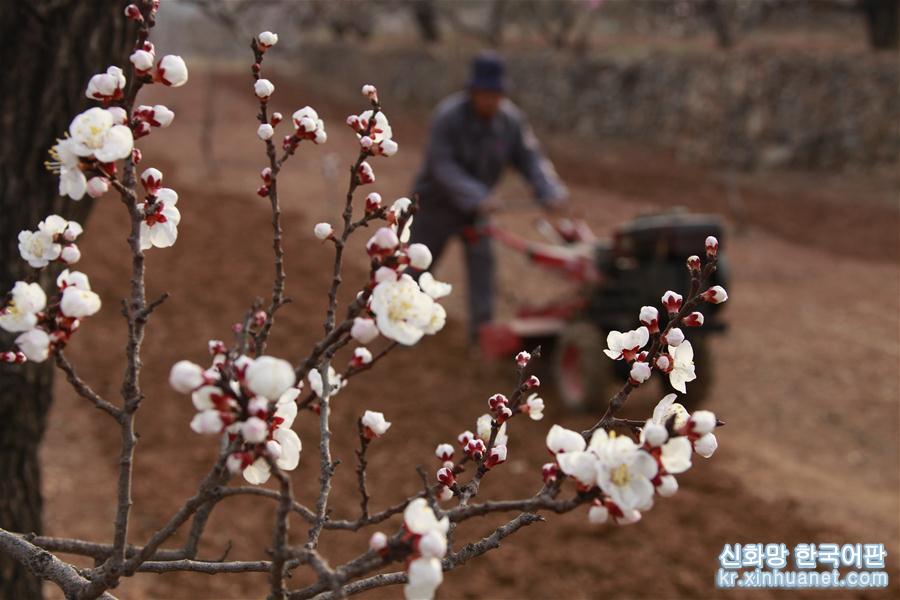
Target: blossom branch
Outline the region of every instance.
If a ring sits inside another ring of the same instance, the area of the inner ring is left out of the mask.
[[[55,360],[58,367],[66,374],[67,380],[79,395],[90,401],[99,409],[105,412],[118,421],[121,416],[121,409],[104,399],[84,381],[81,378],[76,372],[74,367],[68,360],[61,349],[56,352]]]

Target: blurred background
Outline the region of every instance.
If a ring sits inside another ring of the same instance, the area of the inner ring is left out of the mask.
[[[511,98],[527,115],[545,151],[570,189],[572,205],[601,239],[608,240],[635,218],[677,208],[722,219],[730,272],[729,301],[720,315],[728,330],[710,339],[705,352],[710,383],[703,404],[725,421],[718,452],[680,478],[681,490],[628,527],[589,526],[586,511],[555,516],[504,541],[502,549],[446,576],[439,598],[647,598],[775,597],[775,591],[716,591],[717,556],[725,543],[886,543],[892,589],[857,593],[856,597],[897,597],[900,539],[900,79],[897,2],[873,0],[545,1],[258,1],[163,1],[153,40],[158,52],[184,55],[191,69],[189,85],[179,89],[149,88],[140,102],[166,104],[177,113],[173,126],[140,142],[146,166],[159,167],[179,194],[183,218],[175,248],[148,252],[149,294],[172,293],[148,327],[132,541],[139,543],[191,494],[214,455],[215,445],[187,430],[194,408],[165,384],[169,366],[183,357],[203,364],[208,338],[225,339],[251,300],[270,289],[269,205],[255,195],[265,150],[257,140],[249,40],[265,28],[279,33],[280,43],[266,55],[265,75],[277,85],[269,106],[285,114],[311,104],[325,120],[330,140],[323,146],[302,145],[283,173],[280,186],[286,236],[289,305],[279,314],[269,352],[297,361],[320,334],[331,250],[311,236],[316,221],[336,222],[357,143],[344,118],[365,108],[359,86],[375,84],[401,150],[394,158],[373,158],[377,190],[388,200],[408,195],[422,156],[431,111],[444,96],[464,87],[470,57],[490,47],[507,59]],[[465,274],[458,242],[437,268],[437,278],[454,283],[446,329],[355,380],[334,402],[335,455],[342,460],[331,507],[336,517],[355,516],[355,420],[367,409],[383,411],[394,427],[370,449],[370,479],[376,511],[419,489],[415,465],[437,468],[432,449],[474,425],[490,394],[510,391],[514,376],[511,360],[488,360],[470,351],[465,334]],[[59,380],[41,452],[45,532],[51,535],[106,540],[111,530],[118,435]],[[114,398],[119,388],[125,335],[116,300],[126,294],[125,213],[113,195],[96,201],[84,235],[82,265],[106,307],[78,333],[67,352],[93,387]],[[512,424],[509,463],[486,480],[484,498],[527,497],[539,487],[545,433],[553,423],[584,430],[597,415],[564,408],[550,376],[543,387],[548,407],[544,421]],[[528,262],[521,254],[498,247],[499,321],[509,322],[524,305],[559,302],[580,293],[577,284]],[[269,542],[274,504],[237,498],[224,501],[214,513],[202,552],[218,557],[231,542],[231,559],[259,557]],[[123,583],[117,593],[126,598],[247,598],[264,596],[265,576],[140,575]],[[528,239],[541,240],[535,221],[544,215],[512,171],[496,193],[504,208],[494,219],[500,227]],[[295,425],[306,446],[294,478],[299,501],[312,503],[317,487],[317,426],[301,416]],[[333,565],[364,550],[368,536],[333,531],[322,546]],[[363,283],[367,269],[363,233],[349,252],[344,300]],[[665,391],[657,382],[630,398],[625,417],[644,418]],[[501,521],[466,522],[461,539],[480,537]],[[800,592],[797,597],[849,597],[842,593]],[[370,592],[369,597],[398,597],[399,590]],[[545,372],[553,376],[552,352],[545,352]]]

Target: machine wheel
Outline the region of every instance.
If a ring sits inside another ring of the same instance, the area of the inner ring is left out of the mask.
[[[602,331],[589,321],[574,321],[564,328],[555,342],[553,356],[553,373],[559,395],[566,408],[577,410],[594,410],[604,402],[606,392],[615,379],[613,364],[603,353],[606,344]]]

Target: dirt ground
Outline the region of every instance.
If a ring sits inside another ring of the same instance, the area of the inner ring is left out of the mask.
[[[734,275],[726,315],[732,329],[713,344],[717,370],[710,407],[725,421],[717,454],[680,478],[681,490],[629,527],[589,526],[584,509],[531,527],[504,541],[502,548],[446,576],[439,598],[766,598],[785,595],[770,591],[717,591],[713,584],[719,553],[725,543],[880,542],[887,544],[891,589],[853,597],[897,598],[900,501],[898,351],[900,284],[896,180],[886,176],[746,175],[733,178],[677,164],[656,152],[610,144],[580,149],[559,138],[546,140],[551,154],[572,189],[574,203],[600,234],[636,215],[676,205],[727,214],[732,229],[727,247]],[[208,338],[225,338],[255,296],[266,296],[271,282],[268,204],[255,195],[264,149],[255,138],[253,99],[245,76],[219,75],[210,106],[203,73],[192,73],[191,85],[178,90],[154,90],[142,101],[163,101],[177,112],[173,127],[142,142],[146,166],[158,166],[178,193],[183,218],[175,248],[148,252],[149,294],[171,292],[171,299],[152,317],[144,348],[144,403],[140,412],[131,541],[140,544],[190,495],[213,459],[217,444],[188,430],[192,404],[167,386],[168,367],[184,358],[204,363]],[[434,468],[433,448],[474,425],[490,394],[512,387],[512,365],[471,358],[464,339],[464,282],[458,246],[438,269],[440,277],[456,284],[446,329],[356,380],[334,401],[334,454],[340,459],[331,506],[336,517],[353,517],[358,509],[354,473],[355,421],[365,409],[382,410],[395,426],[370,449],[369,477],[376,511],[419,489],[416,464]],[[330,141],[323,147],[302,146],[282,180],[289,295],[294,301],[279,314],[269,352],[298,361],[321,333],[330,249],[312,238],[314,222],[336,220],[355,141],[343,123],[349,95],[333,100],[343,110],[324,110]],[[119,433],[60,380],[42,453],[48,534],[110,540]],[[86,322],[68,350],[86,380],[103,394],[116,399],[123,367],[124,324],[116,306],[126,292],[125,212],[112,194],[99,202],[84,234],[82,265],[104,302],[104,311]],[[539,487],[544,435],[553,422],[577,429],[591,424],[593,416],[565,414],[549,384],[544,394],[549,406],[544,421],[513,424],[509,463],[486,479],[485,498],[527,497]],[[231,559],[261,558],[269,541],[274,505],[269,499],[223,500],[211,520],[201,554],[215,558],[232,542]],[[188,575],[137,575],[115,591],[121,598],[226,599],[265,597],[265,575]],[[406,194],[420,156],[424,124],[417,118],[404,118],[383,98],[401,149],[396,158],[373,160],[378,180],[372,188],[389,200]],[[531,270],[520,257],[500,251],[500,285],[505,297],[533,300],[565,290],[552,275]],[[299,501],[312,504],[318,485],[317,426],[307,413],[294,424],[306,447],[293,477]],[[327,532],[322,549],[334,565],[365,550],[369,533]],[[321,108],[330,100],[273,76],[278,87],[272,105],[286,114],[308,103]],[[365,276],[364,233],[350,250],[343,297],[347,298]],[[516,210],[500,216],[501,223],[530,236],[537,211]],[[630,400],[631,415],[644,417],[661,393],[656,388]],[[466,523],[458,540],[481,537],[498,519]],[[511,205],[524,203],[523,186],[510,180],[499,193]],[[213,126],[205,161],[200,131],[205,123]],[[850,597],[847,593],[805,592],[790,597]],[[397,598],[399,588],[369,592],[369,598]],[[303,521],[292,521],[295,539],[306,536]],[[291,586],[309,582],[309,574],[300,568]]]

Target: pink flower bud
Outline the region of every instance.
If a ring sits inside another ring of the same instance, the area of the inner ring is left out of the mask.
[[[381,195],[376,192],[371,192],[366,198],[366,202],[365,211],[368,213],[372,213],[376,211],[381,207],[382,199]]]
[[[662,304],[669,314],[672,315],[676,314],[681,308],[683,301],[683,297],[675,292],[670,290],[665,293],[662,298]]]
[[[376,87],[370,84],[365,84],[367,85],[363,85],[361,91],[363,96],[367,97],[371,101],[378,102],[377,90]]]
[[[490,397],[488,401],[489,406],[492,411],[498,410],[499,408],[508,404],[508,399],[505,395],[497,393]]]
[[[323,241],[332,237],[333,237],[333,228],[331,224],[324,222],[317,224],[314,228],[314,234],[316,238]]]
[[[257,35],[257,44],[260,50],[264,51],[269,48],[277,44],[278,40],[278,35],[270,31],[264,31]]]
[[[480,460],[486,450],[486,447],[484,443],[481,439],[476,438],[468,441],[465,448],[465,453],[475,460]]]
[[[540,381],[538,377],[534,375],[532,375],[526,380],[524,385],[526,389],[534,389],[540,386]]]
[[[257,135],[261,140],[266,141],[271,139],[274,134],[274,130],[273,126],[267,123],[259,124],[257,131]]]
[[[659,331],[658,318],[658,311],[655,307],[649,306],[643,306],[640,311],[639,319],[642,324],[647,327],[649,333],[656,333]]]
[[[691,415],[689,422],[693,432],[702,435],[712,432],[716,426],[716,417],[711,411],[705,410],[698,410]]]
[[[251,417],[241,425],[241,432],[245,441],[252,444],[264,442],[268,434],[268,426],[265,421],[257,417]]]
[[[379,331],[373,319],[358,317],[354,320],[350,333],[352,338],[362,344],[368,344],[378,337]]]
[[[93,198],[97,198],[106,193],[109,189],[109,183],[107,178],[96,176],[87,181],[87,194]]]
[[[705,241],[705,245],[707,256],[711,258],[716,256],[718,251],[719,243],[717,239],[713,236],[708,236]]]
[[[388,256],[394,253],[400,242],[395,232],[390,227],[380,227],[367,243],[366,247],[367,251],[370,256]]]
[[[357,175],[359,183],[364,185],[365,184],[373,183],[375,181],[375,177],[374,172],[372,168],[366,161],[362,162],[357,170]]]
[[[588,515],[588,519],[591,524],[599,525],[605,523],[609,517],[609,511],[603,504],[596,500],[589,510]]]
[[[531,354],[525,351],[521,351],[515,356],[516,363],[519,368],[525,368],[529,363],[531,359]]]
[[[418,270],[425,270],[429,268],[432,262],[432,254],[430,250],[425,244],[417,243],[412,243],[407,249],[407,254],[410,266]]]
[[[699,257],[695,255],[691,255],[687,260],[687,268],[693,273],[699,273],[701,269],[701,262]]]
[[[632,384],[638,385],[650,378],[651,372],[651,367],[647,362],[635,361],[632,365],[629,376]]]
[[[281,122],[283,120],[283,116],[282,113],[278,112],[273,112],[270,119],[270,123],[274,126]]]
[[[153,54],[145,50],[140,49],[135,51],[130,55],[129,60],[133,65],[134,69],[140,74],[147,73],[153,68],[154,58]]]
[[[704,316],[701,312],[694,311],[682,319],[682,324],[688,327],[701,327],[704,323]]]
[[[134,4],[130,4],[125,7],[124,13],[126,17],[137,22],[143,22],[143,17],[139,8]]]
[[[454,453],[454,449],[452,445],[447,443],[443,443],[438,445],[435,451],[435,454],[437,458],[444,462],[447,462],[452,460]]]
[[[484,464],[488,468],[492,468],[501,464],[507,460],[507,449],[506,445],[497,445],[492,448]]]
[[[254,92],[258,98],[264,101],[275,91],[275,86],[267,79],[259,79],[254,84]]]
[[[475,435],[470,431],[466,430],[457,437],[458,441],[465,450],[465,448],[471,440],[475,439]]]
[[[266,185],[269,185],[271,182],[272,169],[270,167],[266,167],[260,171],[260,177]]]
[[[446,502],[453,498],[454,494],[451,488],[445,486],[442,486],[439,492],[438,496],[439,500]]]
[[[268,187],[264,185],[265,186],[260,186],[257,190],[257,194],[261,197],[267,197],[269,193],[269,189]]]
[[[542,467],[542,478],[545,484],[550,484],[556,480],[558,471],[558,467],[556,463],[545,463]]]
[[[658,356],[656,360],[656,366],[664,373],[669,373],[673,369],[674,365],[673,361],[670,355],[663,353]]]
[[[703,300],[713,304],[719,304],[727,301],[728,297],[726,290],[720,286],[713,286],[703,293],[701,297]]]
[[[179,87],[188,82],[188,71],[185,62],[180,56],[174,55],[166,55],[158,62],[155,79],[170,87]]]
[[[670,346],[676,347],[681,345],[685,338],[684,334],[680,328],[671,328],[667,334],[663,337],[662,342]]]
[[[161,186],[163,179],[163,174],[157,168],[147,168],[141,175],[141,182],[148,194],[152,195],[156,195]]]
[[[70,265],[78,262],[81,257],[81,253],[78,247],[74,244],[70,244],[62,248],[61,254],[60,256],[63,262]]]
[[[437,480],[444,485],[450,487],[455,483],[456,479],[452,469],[446,467],[442,467],[437,471],[436,476]]]
[[[388,538],[384,533],[379,531],[374,533],[371,537],[369,541],[369,548],[376,552],[380,552],[387,548],[388,544]]]

